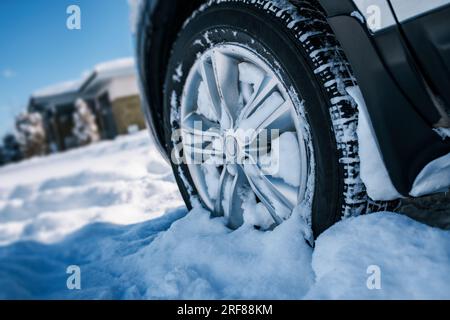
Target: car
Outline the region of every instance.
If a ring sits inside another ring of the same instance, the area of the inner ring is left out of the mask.
[[[378,211],[395,209],[399,199],[420,197],[448,191],[450,186],[450,30],[450,0],[170,0],[142,0],[136,36],[137,61],[144,111],[149,128],[162,153],[171,164],[181,193],[189,208],[200,206],[208,209],[213,217],[222,217],[232,230],[248,224],[262,230],[271,230],[285,221],[294,213],[299,215],[312,231],[311,238],[315,238],[341,219]]]

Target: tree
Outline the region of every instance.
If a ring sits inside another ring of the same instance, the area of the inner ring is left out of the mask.
[[[100,139],[99,131],[96,122],[95,116],[87,104],[83,99],[77,99],[75,106],[75,112],[73,116],[75,125],[73,131],[74,136],[76,137],[79,146],[87,145],[99,141]]]
[[[0,147],[0,166],[4,165],[5,163],[6,165],[6,160],[5,155],[4,148],[1,144]]]
[[[16,126],[17,140],[20,146],[20,150],[25,158],[29,158],[34,156],[38,156],[45,155],[48,149],[46,136],[46,132],[44,126],[43,120],[41,114],[36,112],[30,113],[25,112],[19,115],[16,119]]]
[[[11,134],[8,134],[4,137],[3,142],[3,159],[5,164],[7,163],[19,161],[22,159],[22,153],[21,155],[20,145],[15,135]]]

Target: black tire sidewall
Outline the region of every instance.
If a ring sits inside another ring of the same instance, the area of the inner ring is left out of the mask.
[[[341,218],[341,210],[343,199],[343,173],[339,165],[339,156],[329,111],[329,104],[320,81],[315,75],[313,66],[293,33],[278,19],[249,4],[229,2],[214,5],[195,15],[180,33],[179,37],[174,46],[166,78],[164,94],[164,123],[166,142],[171,152],[174,144],[171,138],[173,130],[180,126],[171,117],[172,100],[174,95],[178,98],[182,96],[184,84],[191,68],[199,56],[212,46],[224,43],[235,43],[246,47],[257,53],[277,70],[286,87],[293,88],[303,103],[312,139],[314,158],[314,198],[312,206],[312,227],[316,236],[328,228]],[[186,165],[177,165],[171,162],[183,197],[188,207],[192,209],[191,196],[197,195]],[[177,70],[181,65],[182,77],[176,78]],[[180,177],[180,169],[185,177]],[[181,101],[177,101],[178,108]]]

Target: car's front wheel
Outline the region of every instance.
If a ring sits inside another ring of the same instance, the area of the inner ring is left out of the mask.
[[[187,21],[173,48],[165,84],[164,126],[176,178],[186,203],[191,207],[193,196],[216,216],[225,216],[229,226],[235,228],[247,223],[263,229],[273,228],[289,218],[296,207],[310,225],[316,236],[343,217],[364,213],[367,207],[367,196],[359,175],[358,147],[356,134],[357,107],[344,89],[355,84],[350,68],[320,8],[312,2],[302,1],[296,6],[284,1],[209,1]]]

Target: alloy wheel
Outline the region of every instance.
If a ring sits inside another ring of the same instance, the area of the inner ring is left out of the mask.
[[[270,229],[281,223],[290,216],[294,208],[305,199],[310,169],[310,159],[305,130],[297,111],[292,94],[283,84],[275,69],[254,52],[247,48],[236,44],[221,44],[209,49],[200,56],[190,71],[185,84],[181,101],[180,122],[183,148],[188,169],[202,202],[217,216],[224,216],[230,228],[238,228],[246,221],[264,229]]]

